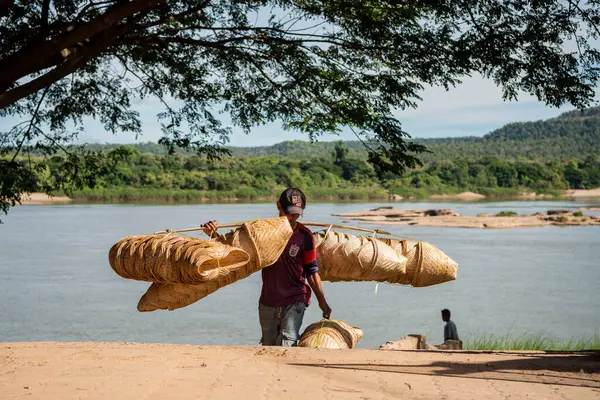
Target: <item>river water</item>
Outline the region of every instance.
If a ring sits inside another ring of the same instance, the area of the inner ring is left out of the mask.
[[[170,312],[138,313],[135,305],[150,283],[122,279],[113,272],[107,261],[108,249],[124,236],[148,233],[162,229],[192,227],[210,219],[218,219],[221,223],[276,216],[274,204],[130,205],[87,205],[13,207],[0,226],[0,291],[3,297],[0,307],[0,341],[113,341],[237,345],[256,345],[260,339],[257,306],[261,283],[259,273],[225,288],[190,306]],[[385,225],[385,229],[399,235],[431,242],[459,263],[458,280],[426,288],[415,288],[385,284],[365,283],[324,283],[324,291],[333,310],[332,318],[341,319],[364,330],[365,336],[358,347],[372,348],[410,333],[425,334],[429,343],[441,343],[443,328],[439,310],[449,307],[462,339],[488,334],[506,334],[539,333],[559,338],[600,333],[600,227],[552,227],[491,230]],[[512,210],[522,214],[558,208],[575,208],[595,202],[537,202],[435,203],[394,203],[396,208],[451,208],[464,215]],[[381,206],[386,203],[309,203],[304,220],[337,223],[342,220],[332,213],[359,211]],[[304,325],[320,320],[318,305],[312,304],[305,315]]]

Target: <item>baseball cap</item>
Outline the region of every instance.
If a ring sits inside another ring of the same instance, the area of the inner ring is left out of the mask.
[[[289,188],[282,192],[279,198],[279,202],[283,210],[287,214],[300,214],[302,217],[304,209],[306,205],[306,198],[304,194],[300,189],[294,188]]]

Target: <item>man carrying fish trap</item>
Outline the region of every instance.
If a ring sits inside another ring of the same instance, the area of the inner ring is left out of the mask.
[[[262,269],[262,287],[259,303],[259,320],[262,331],[261,343],[265,346],[295,346],[298,342],[305,309],[309,306],[312,288],[324,318],[330,318],[331,310],[325,298],[316,260],[316,252],[312,232],[298,221],[306,206],[306,197],[300,189],[294,188],[288,188],[282,192],[276,204],[280,217],[286,216],[293,230],[293,233],[279,259],[272,265]],[[218,228],[218,221],[211,221],[203,224],[203,230],[207,235],[212,236]]]

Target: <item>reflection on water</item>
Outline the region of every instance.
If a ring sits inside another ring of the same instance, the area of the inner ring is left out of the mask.
[[[0,228],[0,289],[4,296],[0,318],[0,341],[56,340],[61,341],[124,341],[214,344],[257,344],[260,337],[257,308],[261,282],[259,274],[225,288],[191,306],[171,312],[138,313],[136,303],[150,284],[122,279],[113,272],[107,261],[109,247],[124,236],[148,233],[162,229],[191,227],[210,219],[228,222],[275,216],[274,204],[205,204],[173,206],[99,205],[30,206],[11,209]],[[396,234],[433,243],[459,263],[458,280],[425,289],[382,284],[375,293],[375,283],[324,283],[324,291],[333,310],[332,316],[364,329],[365,335],[358,347],[376,347],[386,341],[411,333],[424,333],[431,344],[442,340],[441,308],[450,308],[462,338],[486,332],[499,334],[533,332],[566,338],[576,335],[590,335],[600,331],[600,271],[599,266],[600,227],[555,227],[490,230],[385,225],[386,229]],[[396,208],[451,208],[464,215],[493,214],[506,209],[526,214],[560,208],[576,208],[594,202],[536,202],[470,203],[395,203]],[[380,203],[309,203],[304,220],[340,223],[331,213],[358,211],[384,205]],[[318,305],[312,304],[305,315],[305,326],[321,318]]]

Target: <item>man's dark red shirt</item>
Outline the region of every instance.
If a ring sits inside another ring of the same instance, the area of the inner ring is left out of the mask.
[[[263,305],[274,307],[284,307],[298,302],[302,302],[309,306],[311,291],[306,282],[307,277],[318,272],[318,266],[316,260],[316,252],[312,232],[302,224],[298,223],[285,249],[277,262],[272,265],[262,269],[262,278],[263,284],[259,302]]]

